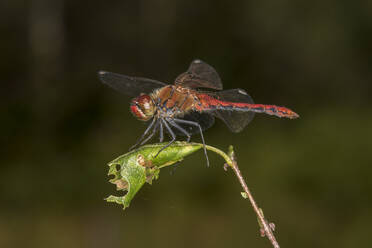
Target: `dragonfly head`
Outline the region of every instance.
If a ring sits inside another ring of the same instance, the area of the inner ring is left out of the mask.
[[[151,97],[148,95],[143,94],[138,97],[134,98],[131,103],[130,109],[133,115],[140,120],[145,121],[151,119],[154,115],[156,111],[156,108],[154,103]]]

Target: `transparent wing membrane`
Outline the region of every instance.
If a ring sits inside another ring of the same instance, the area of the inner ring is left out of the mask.
[[[99,71],[98,74],[99,78],[103,83],[120,92],[126,95],[131,96],[138,96],[142,93],[146,94],[150,93],[155,89],[160,88],[167,85],[163,83],[155,80],[144,78],[136,77],[132,77],[115,73],[103,71]]]
[[[247,124],[253,120],[255,113],[253,112],[247,112],[235,111],[231,106],[231,109],[221,110],[212,110],[212,114],[217,117],[224,121],[229,128],[232,132],[238,132],[242,131]],[[253,100],[244,90],[240,89],[233,89],[217,92],[215,92],[208,94],[222,101],[232,102],[239,103],[245,103],[254,104]]]
[[[206,63],[202,61],[197,59],[197,60],[192,61],[187,71],[181,74],[176,78],[175,83],[176,85],[180,85],[192,88],[207,88],[219,90],[222,90],[222,83],[220,78],[218,74],[214,68]]]

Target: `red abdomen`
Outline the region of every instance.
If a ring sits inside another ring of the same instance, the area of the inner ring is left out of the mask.
[[[299,115],[293,111],[287,108],[274,105],[255,104],[251,103],[238,102],[226,101],[218,99],[210,95],[206,94],[198,94],[197,96],[199,100],[200,104],[196,106],[196,110],[201,112],[206,111],[220,110],[233,111],[238,111],[247,112],[249,111],[259,113],[265,113],[270,115],[274,115],[280,117],[284,117],[292,119],[300,117]]]

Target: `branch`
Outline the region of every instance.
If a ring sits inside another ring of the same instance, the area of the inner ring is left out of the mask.
[[[273,223],[269,223],[265,218],[263,212],[261,208],[259,208],[250,191],[239,169],[236,159],[234,151],[232,146],[229,147],[228,155],[222,151],[214,147],[206,146],[207,149],[212,151],[218,154],[224,158],[226,162],[224,169],[226,170],[227,166],[230,166],[233,170],[239,181],[244,191],[243,197],[249,199],[254,210],[257,216],[259,225],[261,229],[260,231],[262,237],[266,236],[272,244],[274,248],[278,248],[280,247],[273,233],[275,226]]]

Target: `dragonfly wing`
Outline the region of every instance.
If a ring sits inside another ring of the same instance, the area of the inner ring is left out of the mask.
[[[176,85],[180,85],[192,88],[209,88],[211,89],[222,90],[222,83],[220,78],[218,74],[214,68],[206,63],[198,59],[192,61],[187,71],[181,74],[176,78],[175,83]]]
[[[190,112],[180,119],[191,121],[198,123],[201,127],[203,131],[209,128],[213,125],[215,120],[214,116],[208,113],[202,113],[196,112],[192,111],[194,112]],[[181,127],[185,129],[189,134],[196,134],[200,133],[199,127],[191,125],[180,123],[177,124],[181,126]],[[176,135],[184,136],[186,134],[184,134],[180,131],[174,128],[173,127],[173,131],[174,131]]]
[[[213,115],[223,120],[232,132],[238,132],[242,131],[247,124],[253,120],[255,113],[247,111],[247,112],[236,111],[232,108],[224,110],[220,109],[211,111]],[[240,89],[233,89],[224,91],[214,92],[211,96],[215,97],[219,100],[231,102],[241,103],[245,103],[254,104],[253,100],[244,90]]]
[[[131,96],[137,96],[143,93],[147,94],[152,92],[155,88],[160,88],[167,85],[163,83],[155,80],[144,78],[136,77],[132,77],[115,73],[103,71],[99,71],[98,74],[99,79],[105,84],[118,91],[126,95]]]

